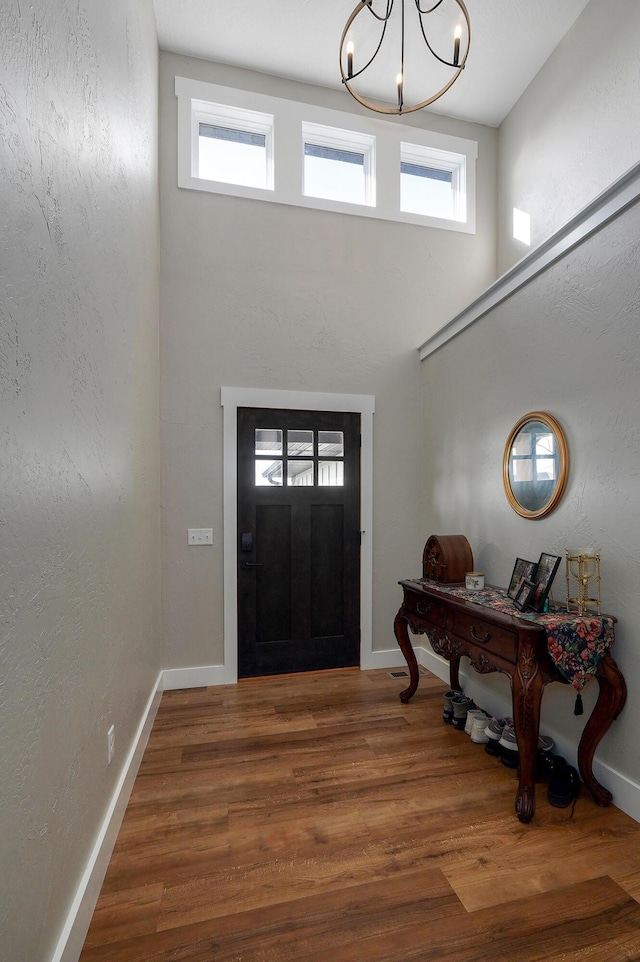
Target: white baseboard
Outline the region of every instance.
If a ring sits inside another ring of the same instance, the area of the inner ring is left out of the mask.
[[[163,680],[163,687],[164,691],[215,686],[237,683],[237,673],[222,665],[211,665],[209,666],[197,666],[186,668],[165,669],[162,674]]]
[[[165,669],[163,673],[163,691],[234,684],[238,681],[237,675],[222,664],[210,666],[196,666],[185,668]],[[405,664],[401,651],[396,648],[363,653],[360,668],[364,670],[399,667]]]
[[[78,962],[113,849],[162,695],[162,673],[160,673],[142,716],[140,723],[88,860],[52,958],[52,962]]]
[[[376,651],[361,652],[361,662],[360,666],[361,670],[368,670],[404,667],[406,663],[401,651],[397,645],[394,648]]]
[[[615,806],[636,821],[640,823],[640,785],[610,766],[595,757],[593,763],[593,770],[598,781],[612,793]],[[487,702],[487,690],[482,687],[475,672],[471,669],[464,676],[464,690],[486,710],[497,716],[511,715],[512,707],[509,701],[492,692]],[[449,685],[449,666],[447,661],[427,648],[414,647],[417,662],[442,680],[444,684]],[[547,731],[555,741],[557,752],[565,757],[572,765],[577,765],[577,743],[572,742],[561,732],[551,730]]]

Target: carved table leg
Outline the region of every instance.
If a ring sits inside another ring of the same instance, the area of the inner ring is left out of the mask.
[[[417,689],[419,680],[419,673],[418,666],[414,651],[409,636],[407,623],[403,615],[404,608],[402,606],[396,616],[394,622],[394,631],[397,641],[407,663],[410,673],[410,683],[408,687],[400,693],[400,701],[407,704]]]
[[[525,646],[520,653],[518,665],[512,679],[513,708],[514,724],[518,747],[520,774],[515,803],[516,814],[521,822],[528,823],[535,813],[535,766],[539,732],[540,708],[544,683],[539,670],[535,653],[531,648]]]
[[[619,715],[626,701],[627,693],[625,680],[613,658],[608,653],[600,663],[596,676],[599,686],[599,693],[597,701],[584,729],[578,748],[578,764],[582,780],[598,805],[605,806],[609,805],[612,799],[611,793],[597,781],[592,771],[592,762],[597,746],[615,718]]]

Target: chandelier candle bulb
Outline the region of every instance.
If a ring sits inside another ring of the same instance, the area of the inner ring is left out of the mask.
[[[398,73],[396,80],[397,85],[397,89],[398,105],[401,110],[403,103],[403,77],[402,73]]]
[[[457,67],[459,64],[460,47],[460,43],[462,32],[462,28],[460,24],[458,24],[455,29],[454,34],[454,46],[453,65]]]
[[[346,48],[347,56],[347,75],[350,80],[353,76],[353,65],[354,45],[353,41],[349,41]]]

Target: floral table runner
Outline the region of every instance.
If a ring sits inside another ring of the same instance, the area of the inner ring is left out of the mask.
[[[409,579],[414,583],[424,585],[470,602],[530,621],[544,626],[547,636],[547,644],[550,657],[563,678],[573,686],[579,694],[590,676],[595,675],[601,661],[614,643],[614,620],[610,617],[592,614],[579,615],[558,605],[551,605],[548,612],[521,612],[507,595],[504,588],[486,587],[480,591],[468,591],[463,584],[444,584],[426,579]],[[576,704],[576,714],[581,713],[581,701]]]

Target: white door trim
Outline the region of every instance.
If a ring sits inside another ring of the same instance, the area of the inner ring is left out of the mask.
[[[221,403],[223,407],[223,522],[224,618],[224,679],[218,683],[236,683],[238,675],[237,572],[237,408],[242,407],[279,409],[352,412],[361,414],[361,527],[362,531],[361,556],[360,621],[361,633],[360,668],[370,668],[372,660],[372,600],[373,544],[372,531],[373,509],[373,416],[375,408],[375,396],[228,387],[221,387]]]

